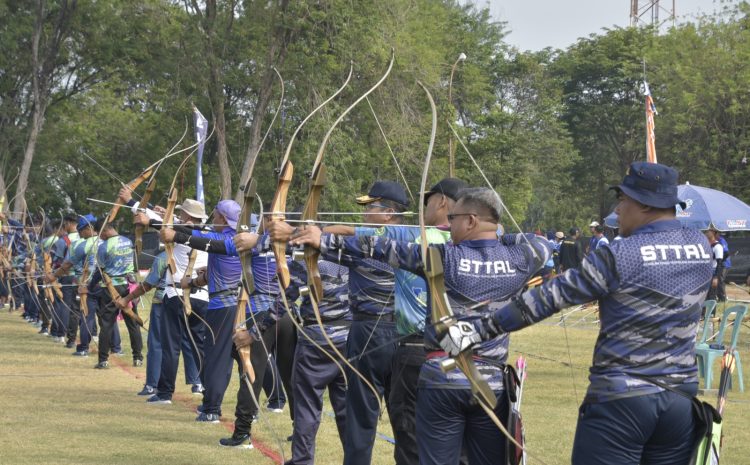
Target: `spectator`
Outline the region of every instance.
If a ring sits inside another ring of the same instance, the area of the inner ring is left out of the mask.
[[[724,249],[719,240],[719,232],[712,228],[706,231],[706,236],[711,246],[715,262],[714,267],[714,272],[707,298],[707,300],[725,301],[726,301],[726,296],[724,296],[723,300],[718,296],[718,289],[724,285],[723,281],[724,271]]]
[[[592,239],[592,244],[594,239],[596,239],[595,244],[591,250],[591,251],[595,250],[604,246],[609,246],[609,241],[604,234],[604,227],[601,225],[597,225],[594,229],[594,236]]]
[[[591,237],[587,246],[585,250],[586,253],[589,253],[593,251],[597,248],[598,238],[597,240],[596,228],[601,226],[597,221],[592,221],[589,225],[589,229],[591,233]]]
[[[722,278],[719,283],[719,286],[717,290],[717,296],[720,301],[727,301],[726,290],[726,281],[728,273],[729,268],[731,268],[731,259],[729,251],[729,247],[726,239],[722,236],[720,231],[716,231],[717,237],[723,248],[724,254],[724,266],[722,274]]]
[[[560,250],[559,254],[561,267],[561,271],[564,272],[569,269],[576,268],[580,265],[584,255],[583,247],[580,241],[580,229],[576,227],[572,227],[569,231],[569,235],[565,237],[560,246]]]

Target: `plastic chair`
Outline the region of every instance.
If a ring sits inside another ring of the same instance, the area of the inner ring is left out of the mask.
[[[701,306],[704,320],[703,326],[703,330],[696,344],[698,346],[705,343],[710,336],[713,329],[713,325],[711,319],[713,318],[716,307],[717,302],[714,300],[705,300]]]
[[[716,341],[713,345],[705,342],[696,345],[696,355],[699,372],[699,376],[703,376],[705,380],[705,389],[711,389],[713,364],[716,359],[720,359],[728,348],[732,348],[736,364],[735,369],[738,379],[740,391],[744,393],[744,383],[740,356],[737,346],[739,336],[742,325],[742,321],[747,311],[747,305],[735,305],[724,310],[721,321]],[[734,315],[734,321],[732,329],[730,342],[727,346],[723,342],[727,327],[730,324],[729,319],[731,315]]]

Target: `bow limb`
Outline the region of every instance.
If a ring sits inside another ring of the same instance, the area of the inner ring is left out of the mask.
[[[395,52],[392,48],[392,53],[388,68],[382,77],[369,89],[346,109],[334,122],[325,135],[317,153],[310,178],[309,193],[301,219],[304,221],[317,220],[317,215],[319,203],[326,180],[326,169],[323,163],[323,159],[330,138],[333,131],[346,116],[353,109],[370,94],[375,91],[390,74],[395,60]],[[319,251],[306,245],[304,253],[312,296],[319,302],[322,297],[322,283],[317,264]]]
[[[120,295],[114,286],[110,278],[104,271],[100,269],[100,273],[103,281],[110,296],[114,303],[118,299],[120,298]],[[137,324],[141,327],[144,327],[144,323],[140,316],[134,312],[129,305],[122,309],[121,309],[123,314],[127,316]]]
[[[280,95],[280,99],[275,113],[250,163],[244,183],[240,188],[243,193],[243,201],[241,207],[240,216],[237,225],[237,232],[249,232],[251,225],[252,206],[256,196],[256,184],[253,176],[254,168],[261,150],[273,126],[282,107],[284,97],[285,89],[283,78],[277,69],[272,67],[279,81],[281,90]],[[249,296],[254,290],[254,281],[252,269],[252,251],[248,250],[239,253],[242,270],[242,277]]]
[[[141,199],[139,204],[147,208],[149,202],[152,196],[155,189],[156,183],[156,177],[154,173],[149,180],[147,184],[145,192]],[[143,239],[142,239],[145,228],[146,227],[139,223],[135,225],[135,245],[136,257],[142,252],[143,248]]]
[[[191,277],[192,275],[196,260],[198,251],[194,248],[190,253],[188,262],[185,271],[184,276]],[[186,317],[192,313],[192,307],[189,296],[188,298],[184,298],[184,312]],[[183,289],[183,294],[185,291]]]
[[[430,292],[431,319],[434,325],[438,337],[446,332],[455,319],[448,297],[445,285],[442,256],[438,249],[429,247],[424,216],[424,200],[430,163],[437,130],[437,110],[433,99],[429,91],[422,83],[418,82],[426,94],[430,104],[432,115],[432,124],[431,135],[423,170],[420,191],[419,218],[421,250],[425,276]],[[475,365],[472,351],[465,351],[455,357],[444,360],[441,364],[441,369],[445,372],[458,368],[466,377],[470,384],[473,395],[479,404],[506,438],[517,447],[531,455],[507,430],[493,410],[497,405],[497,399],[489,384],[481,375]]]
[[[293,165],[289,159],[292,147],[299,133],[308,120],[346,88],[353,74],[353,62],[350,62],[350,67],[348,75],[344,83],[330,96],[309,113],[298,126],[291,137],[280,166],[280,173],[277,186],[271,206],[272,221],[285,221],[285,217],[287,198],[293,175],[294,170]],[[282,291],[288,287],[290,283],[290,277],[288,267],[286,261],[286,243],[282,241],[275,241],[272,245],[274,255],[276,260],[277,272]],[[288,312],[291,312],[288,306],[285,301],[285,306]]]

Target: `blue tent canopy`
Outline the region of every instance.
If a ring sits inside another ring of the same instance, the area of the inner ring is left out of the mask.
[[[735,197],[720,191],[703,187],[687,184],[678,186],[678,197],[687,204],[684,210],[678,205],[676,209],[676,217],[686,227],[704,230],[712,226],[719,231],[737,231],[750,230],[750,206]],[[613,212],[604,219],[605,225],[611,228],[618,228],[617,214]]]

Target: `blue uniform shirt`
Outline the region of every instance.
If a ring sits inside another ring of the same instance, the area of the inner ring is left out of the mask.
[[[232,239],[237,232],[228,226],[221,232],[205,232],[197,230],[192,230],[192,235],[209,239],[224,241],[227,248],[227,256],[213,253],[208,254],[208,270],[207,275],[209,296],[224,291],[230,292],[223,295],[215,295],[209,298],[208,310],[215,310],[230,307],[237,307],[237,293],[240,283],[242,269],[239,258],[236,254]],[[231,245],[234,256],[230,253],[229,244]]]
[[[598,300],[601,325],[589,378],[590,383],[585,402],[599,402],[660,392],[662,388],[632,375],[646,376],[670,385],[697,383],[697,371],[695,353],[695,339],[701,314],[701,304],[706,298],[713,272],[710,244],[699,230],[682,228],[678,220],[653,222],[640,228],[630,236],[617,241],[588,255],[578,269],[572,269],[540,286],[529,291],[509,306],[494,313],[493,321],[506,331],[519,329],[542,319],[568,306]]]
[[[468,320],[479,319],[482,315],[476,308],[479,303],[506,300],[518,293],[529,278],[542,269],[551,254],[548,242],[543,238],[529,234],[524,238],[519,235],[505,235],[499,241],[495,239],[464,241],[459,244],[440,244],[431,246],[440,251],[443,258],[444,277],[449,301],[454,313]],[[345,238],[324,233],[320,247],[330,253],[340,248],[345,253],[357,256],[367,256],[386,261],[391,265],[423,276],[423,265],[420,245],[397,241],[382,237]],[[444,374],[438,365],[446,357],[440,354],[440,347],[428,318],[428,325],[425,334],[425,343],[428,349],[436,351],[421,368],[419,388],[446,388],[469,389],[469,382],[458,369]],[[502,389],[502,373],[498,365],[506,362],[509,339],[508,334],[502,334],[481,344],[475,353],[480,357],[476,366],[494,390]]]
[[[133,257],[133,246],[131,241],[126,236],[116,235],[99,244],[96,258],[98,265],[111,279],[114,285],[118,286],[127,284],[127,275],[132,274],[134,270]],[[102,281],[102,287],[105,285]]]
[[[324,330],[328,336],[337,345],[344,344],[347,340],[351,315],[349,310],[348,291],[348,268],[326,260],[319,260],[318,265],[323,286],[323,298],[318,304],[318,309],[323,321]],[[309,296],[304,296],[301,301],[299,308],[299,313],[304,323],[304,332],[320,345],[327,345],[328,343],[323,336],[321,329],[315,318]],[[307,272],[304,262],[292,261],[289,264],[291,283],[287,293],[289,302],[296,301],[299,296],[299,288],[307,285]],[[284,311],[283,304],[279,303],[279,307]]]
[[[156,256],[148,273],[144,279],[144,282],[156,289],[153,299],[158,302],[162,302],[166,285],[165,275],[168,264],[167,261],[166,252],[163,251]]]
[[[385,315],[394,313],[395,293],[395,277],[393,268],[385,262],[371,259],[368,255],[362,254],[358,247],[360,240],[367,244],[367,236],[342,238],[350,241],[351,249],[358,255],[339,255],[338,250],[331,250],[331,253],[326,253],[326,248],[321,249],[323,258],[349,268],[349,297],[351,310],[353,314],[361,313],[369,315]]]
[[[396,267],[395,272],[395,319],[397,332],[402,335],[423,334],[427,315],[427,284],[423,278],[415,274]],[[396,225],[378,228],[370,228],[356,227],[355,236],[380,236],[402,241],[413,242],[417,244],[421,243],[420,232],[418,228]],[[444,243],[450,241],[450,232],[432,227],[427,229],[429,244]]]

